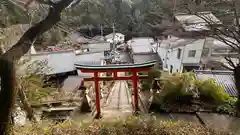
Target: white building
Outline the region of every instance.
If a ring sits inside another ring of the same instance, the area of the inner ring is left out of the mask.
[[[168,36],[168,38],[162,41],[158,48],[158,52],[163,62],[163,68],[165,71],[174,72],[183,72],[184,70],[189,71],[193,69],[197,69],[202,68],[209,63],[213,61],[227,65],[229,64],[224,60],[223,55],[227,53],[222,51],[225,50],[230,50],[229,46],[215,39],[208,37],[204,38],[190,39],[185,39],[172,36]],[[235,54],[234,52],[232,53],[228,52],[228,54]],[[212,68],[214,67],[209,67]]]
[[[225,56],[233,53],[232,52],[231,48],[224,43],[212,38],[199,35],[199,31],[204,32],[209,30],[209,23],[213,23],[217,27],[223,23],[210,12],[199,12],[198,15],[193,14],[189,14],[179,13],[175,15],[174,20],[174,24],[177,26],[182,26],[174,32],[180,34],[179,37],[168,35],[166,39],[162,40],[157,50],[163,62],[163,69],[170,72],[181,72],[185,70],[189,71],[193,69],[205,68],[214,68],[222,69],[222,64],[228,65],[222,56]],[[186,34],[186,36],[181,37],[181,34]],[[208,20],[209,22],[205,21]]]

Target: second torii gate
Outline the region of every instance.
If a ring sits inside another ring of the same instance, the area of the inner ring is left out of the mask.
[[[79,64],[75,64],[75,67],[80,70],[84,73],[94,73],[94,77],[91,79],[93,80],[95,84],[96,100],[96,107],[97,113],[96,117],[100,117],[101,112],[100,107],[100,92],[99,81],[106,80],[132,80],[133,84],[134,102],[134,110],[137,111],[138,111],[138,83],[139,79],[142,79],[148,77],[146,76],[138,76],[138,74],[136,73],[143,71],[147,71],[151,69],[155,64],[156,61],[149,61],[151,62],[147,62],[138,64],[121,64],[103,65],[95,65]],[[99,73],[101,73],[102,72],[111,72],[113,73],[113,77],[99,77]],[[131,72],[132,74],[132,76],[130,76],[118,77],[117,73],[119,72]]]

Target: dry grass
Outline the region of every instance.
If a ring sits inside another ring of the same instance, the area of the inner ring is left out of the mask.
[[[69,121],[64,123],[58,124],[54,124],[50,122],[44,122],[41,124],[34,125],[30,125],[23,127],[14,127],[14,133],[18,135],[231,135],[228,133],[222,133],[209,129],[203,127],[192,123],[180,122],[161,121],[153,120],[142,120],[135,117],[131,117],[126,120],[122,121],[110,122],[97,121],[90,123],[76,123]]]

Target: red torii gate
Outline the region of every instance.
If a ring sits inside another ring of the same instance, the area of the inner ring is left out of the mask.
[[[94,73],[94,77],[89,79],[90,78],[86,78],[86,80],[93,80],[95,84],[96,100],[96,108],[97,112],[96,117],[100,117],[101,112],[100,107],[100,92],[99,81],[106,80],[132,80],[133,84],[134,100],[134,110],[137,111],[138,111],[138,83],[139,79],[142,79],[148,77],[146,76],[138,76],[138,74],[136,73],[143,71],[147,71],[151,69],[155,64],[156,61],[149,61],[151,62],[147,62],[138,64],[120,64],[100,65],[95,65],[79,64],[75,64],[75,67],[80,70],[84,73]],[[113,77],[99,77],[99,73],[101,73],[102,72],[109,72],[113,73]],[[117,73],[119,72],[131,72],[132,74],[132,76],[130,76],[118,77]]]

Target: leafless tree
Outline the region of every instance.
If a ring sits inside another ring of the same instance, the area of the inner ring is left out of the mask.
[[[47,31],[51,28],[58,22],[61,20],[61,12],[71,4],[74,0],[62,0],[55,2],[56,1],[46,0],[38,0],[38,2],[49,5],[49,9],[48,14],[45,18],[28,29],[15,45],[6,52],[5,53],[1,55],[0,64],[1,85],[0,98],[0,105],[1,103],[0,112],[0,134],[3,135],[8,134],[8,127],[10,119],[10,115],[12,110],[15,99],[16,91],[16,79],[14,67],[14,62],[18,60],[25,54],[29,51],[30,48],[33,41],[39,36],[46,31]],[[28,4],[29,3],[34,0],[29,0]],[[82,0],[78,0],[77,2],[81,1]]]
[[[236,55],[233,55],[229,54],[225,56],[224,57],[230,66],[231,67],[226,66],[222,64],[222,66],[223,66],[229,70],[233,71],[235,80],[235,84],[238,91],[238,97],[237,108],[239,113],[240,111],[240,62],[240,36],[240,28],[239,15],[239,11],[238,7],[239,3],[237,0],[231,0],[233,1],[228,1],[227,5],[231,5],[229,10],[233,16],[232,21],[234,23],[230,24],[224,24],[224,23],[216,25],[216,22],[213,21],[212,18],[206,17],[208,16],[201,15],[197,12],[192,12],[192,10],[187,7],[186,8],[189,12],[190,14],[194,14],[199,17],[203,19],[207,24],[209,27],[209,31],[207,32],[207,36],[209,36],[222,42],[229,46],[233,52],[236,52]],[[233,58],[233,57],[238,59],[238,63],[234,63],[231,58]],[[212,4],[211,1],[210,4]]]

